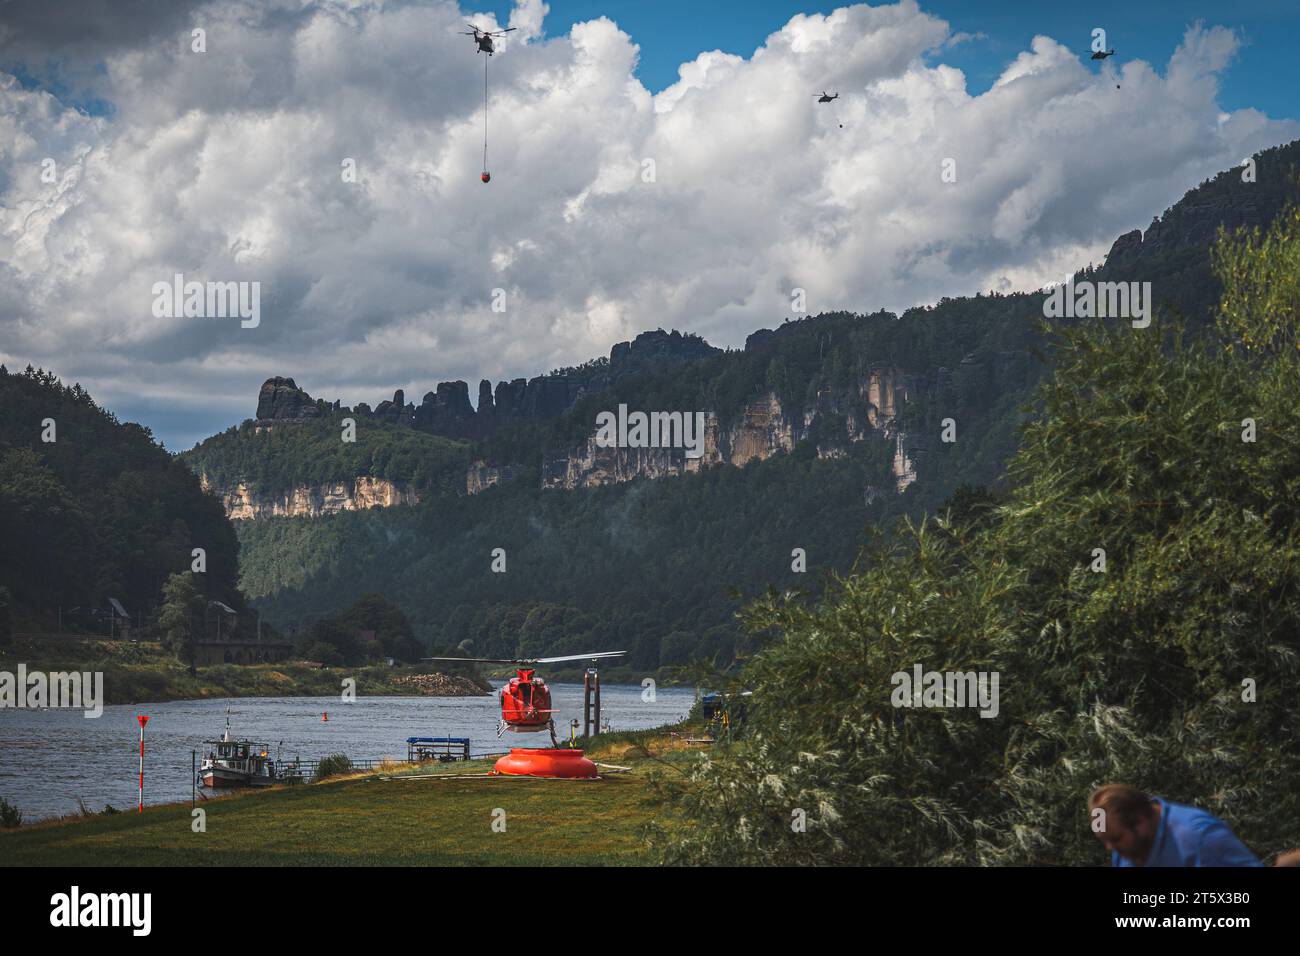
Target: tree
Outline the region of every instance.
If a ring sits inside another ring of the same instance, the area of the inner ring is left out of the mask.
[[[1247,351],[1276,353],[1286,351],[1294,354],[1300,345],[1300,260],[1300,205],[1292,205],[1276,217],[1265,233],[1256,228],[1246,232],[1237,241],[1228,241],[1220,228],[1220,240],[1214,248],[1213,263],[1225,286],[1216,316],[1220,328],[1230,343],[1241,344]]]
[[[12,596],[8,588],[0,585],[0,645],[5,645],[12,642]]]
[[[300,638],[299,646],[309,659],[320,660],[333,666],[340,664],[357,665],[386,655],[404,663],[418,661],[425,653],[423,646],[415,639],[410,622],[402,610],[378,593],[370,593],[363,596],[350,606],[320,619]],[[374,640],[363,640],[361,634],[366,631],[374,631]]]
[[[205,605],[205,600],[197,585],[194,572],[188,572],[171,574],[163,587],[163,602],[158,613],[158,624],[164,635],[163,645],[180,660],[188,665],[191,673],[195,673],[196,646],[202,633]]]
[[[319,662],[325,666],[330,667],[342,666],[345,662],[343,654],[332,644],[322,639],[309,644],[305,647],[303,654],[306,659]]]
[[[1227,326],[1247,348],[1228,349],[1232,338],[1187,340],[1183,323],[1164,313],[1146,330],[1097,321],[1056,327],[1055,370],[1039,391],[1041,411],[1023,432],[1004,501],[960,492],[944,518],[920,522],[864,552],[858,573],[841,578],[818,600],[775,594],[745,609],[746,631],[764,647],[743,672],[753,696],[744,735],[696,761],[690,784],[668,791],[685,811],[685,825],[658,838],[664,857],[673,863],[849,863],[875,865],[1103,864],[1105,856],[1088,826],[1084,802],[1094,786],[1113,779],[1214,811],[1263,857],[1300,843],[1299,701],[1291,691],[1300,681],[1300,499],[1294,449],[1300,445],[1300,357],[1280,326],[1248,341],[1240,324]],[[1299,261],[1300,217],[1288,215],[1268,243],[1248,239],[1217,257],[1230,320],[1265,306],[1286,314],[1300,305],[1300,288],[1277,300],[1279,265]],[[997,712],[893,696],[917,665],[927,672],[999,675]]]

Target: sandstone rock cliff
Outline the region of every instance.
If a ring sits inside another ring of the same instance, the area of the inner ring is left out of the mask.
[[[315,516],[380,507],[417,504],[419,499],[414,491],[390,480],[361,476],[352,481],[328,483],[317,486],[298,486],[286,494],[265,495],[254,492],[246,483],[240,482],[232,489],[218,489],[217,493],[229,518],[245,520],[284,516]],[[205,476],[200,479],[204,490],[212,490]]]
[[[896,426],[896,419],[907,398],[907,382],[900,371],[892,368],[875,369],[846,390],[821,389],[814,404],[794,419],[787,413],[776,393],[769,391],[747,402],[729,427],[722,427],[716,410],[706,411],[702,456],[688,459],[683,448],[602,447],[593,433],[581,446],[548,454],[541,465],[543,488],[577,489],[628,481],[638,477],[657,478],[683,474],[722,464],[741,467],[754,460],[762,461],[779,452],[790,452],[823,421],[844,422],[841,432],[818,435],[818,455],[825,458],[842,456],[845,447],[875,432],[892,437],[895,443],[893,471],[897,491],[902,492],[916,477],[915,466],[905,450],[905,436]],[[467,475],[466,492],[472,494],[502,478],[497,474],[493,479],[483,462],[476,462]]]

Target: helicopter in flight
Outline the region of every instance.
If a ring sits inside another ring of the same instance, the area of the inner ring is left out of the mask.
[[[535,673],[535,664],[622,657],[627,651],[620,650],[533,659],[486,659],[451,657],[431,657],[421,659],[427,661],[497,664],[507,664],[516,667],[516,674],[500,691],[501,716],[497,729],[498,738],[508,730],[515,732],[537,732],[549,730],[553,746],[560,747],[555,730],[549,688]]]
[[[839,93],[829,94],[823,90],[818,98],[818,103],[827,103],[831,102],[839,97]],[[817,97],[817,94],[813,95]]]
[[[502,37],[518,28],[509,28],[505,30],[492,32],[480,30],[477,26],[467,23],[471,27],[472,33],[462,31],[462,35],[472,35],[478,47],[478,52],[485,52],[491,57],[495,51],[494,37]]]
[[[462,32],[462,35],[472,36],[477,46],[477,52],[485,52],[490,59],[496,50],[494,40],[518,29],[513,27],[498,31],[487,31],[481,30],[473,24],[467,23],[471,28],[471,32]],[[480,176],[481,182],[485,184],[489,183],[492,175],[488,169],[487,159],[488,137],[487,133],[488,113],[488,60],[484,59],[484,107],[483,111],[484,125],[483,168]]]
[[[1116,51],[1113,48],[1108,51],[1099,50],[1092,53],[1091,58],[1093,60],[1101,60],[1103,61],[1107,58],[1114,55]]]

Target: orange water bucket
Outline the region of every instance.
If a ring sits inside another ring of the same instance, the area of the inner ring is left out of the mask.
[[[498,759],[493,772],[498,774],[558,778],[592,779],[598,777],[596,765],[580,750],[549,748],[541,749],[513,748],[509,754]]]

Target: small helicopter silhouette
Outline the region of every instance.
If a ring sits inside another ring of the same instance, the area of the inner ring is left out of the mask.
[[[510,664],[516,668],[516,675],[500,691],[501,716],[497,731],[498,738],[507,730],[518,732],[534,732],[549,730],[553,745],[559,747],[552,716],[550,690],[530,665],[569,661],[602,659],[623,656],[627,651],[619,650],[534,659],[489,659],[446,657],[429,657],[421,660],[468,663]]]
[[[829,94],[823,91],[818,98],[818,103],[827,103],[831,102],[839,97],[839,93]],[[817,97],[817,94],[813,95]]]
[[[505,30],[493,32],[482,31],[474,25],[467,23],[471,27],[472,33],[462,31],[462,35],[471,35],[477,44],[479,52],[485,52],[491,57],[495,51],[493,37],[501,37],[518,28],[509,28]]]
[[[1112,49],[1108,51],[1096,51],[1092,53],[1091,58],[1093,60],[1103,60],[1115,54],[1116,50]]]

